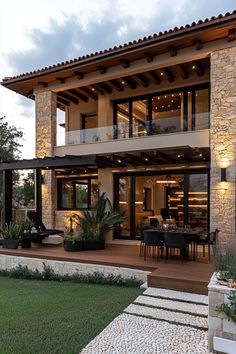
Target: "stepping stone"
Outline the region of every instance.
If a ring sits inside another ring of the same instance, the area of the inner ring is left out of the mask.
[[[125,314],[121,314],[116,318],[94,339],[81,351],[81,354],[135,354],[145,353],[146,354],[156,354],[161,353],[165,354],[169,353],[174,354],[209,354],[207,347],[207,331],[184,326],[172,324],[166,322]]]
[[[195,315],[201,315],[207,317],[208,315],[208,306],[196,304],[185,302],[175,301],[167,299],[157,298],[152,297],[148,296],[141,296],[143,295],[139,296],[135,299],[134,303],[153,307],[158,308],[183,312],[188,313]]]
[[[204,295],[195,294],[184,292],[177,291],[165,289],[157,288],[152,288],[150,287],[142,294],[157,297],[161,297],[170,299],[175,300],[177,300],[189,302],[200,303],[198,304],[208,305],[208,296]]]
[[[208,326],[208,318],[206,317],[202,317],[195,315],[177,312],[170,311],[162,309],[154,308],[134,304],[130,304],[123,312],[127,313],[154,319],[159,320],[165,321],[176,324],[180,324],[188,326],[191,326],[195,328],[203,329],[207,330]]]

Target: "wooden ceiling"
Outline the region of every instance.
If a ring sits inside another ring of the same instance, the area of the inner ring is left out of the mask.
[[[198,77],[202,77],[207,72],[209,72],[210,62],[209,58],[205,58],[199,60],[160,69],[149,71],[128,76],[125,76],[125,68],[128,64],[123,64],[124,68],[124,76],[120,78],[102,82],[87,86],[66,90],[62,92],[58,92],[57,95],[58,107],[62,109],[66,106],[70,106],[70,104],[79,104],[79,102],[88,102],[89,99],[98,100],[98,95],[111,94],[114,92],[121,92],[126,88],[133,90],[139,87],[147,88],[151,84],[159,85],[164,81],[172,83],[178,78],[187,79],[195,74]],[[104,66],[101,74],[106,72],[106,68]],[[41,84],[48,85],[45,83],[41,82]]]

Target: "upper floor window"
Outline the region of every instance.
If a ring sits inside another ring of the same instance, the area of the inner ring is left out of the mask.
[[[147,135],[166,134],[183,131],[204,129],[209,128],[209,85],[205,84],[190,88],[187,88],[139,97],[129,98],[114,102],[114,124],[116,128],[115,133],[115,137],[120,139],[143,136]]]

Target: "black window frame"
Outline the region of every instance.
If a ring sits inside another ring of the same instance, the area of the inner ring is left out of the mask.
[[[92,210],[91,201],[91,180],[95,180],[94,179],[98,180],[98,177],[96,176],[90,176],[86,177],[69,177],[57,178],[57,210]],[[75,188],[73,188],[73,207],[71,208],[63,208],[62,205],[62,181],[72,182],[75,181],[81,181],[81,183],[84,182],[87,184],[88,184],[88,207],[86,208],[76,208],[75,205]],[[99,195],[99,190],[98,192],[98,197]]]
[[[155,92],[148,94],[141,95],[135,96],[114,100],[113,101],[113,115],[114,135],[114,139],[118,139],[118,130],[117,126],[118,120],[118,104],[127,103],[129,104],[129,138],[133,138],[132,111],[132,105],[133,101],[142,100],[147,100],[148,104],[148,113],[147,126],[149,126],[148,135],[152,135],[152,108],[151,106],[152,102],[152,98],[158,95],[166,95],[179,92],[182,92],[184,96],[183,111],[184,109],[183,120],[183,131],[188,131],[188,103],[187,105],[188,97],[188,92],[192,92],[192,118],[191,131],[195,131],[195,90],[208,89],[209,96],[208,94],[209,108],[210,106],[210,82],[206,82],[208,83],[204,83],[185,87],[181,87],[173,89]]]

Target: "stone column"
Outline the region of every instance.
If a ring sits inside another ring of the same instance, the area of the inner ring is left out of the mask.
[[[236,131],[236,48],[224,49],[211,53],[211,127],[210,131],[211,163],[210,221],[212,231],[216,228],[220,229],[219,240],[220,246],[224,248],[226,244],[235,242],[236,222],[235,224],[236,212],[236,188],[235,190],[236,176],[235,170],[236,164],[235,154]],[[226,167],[226,176],[227,182],[221,182],[221,167]]]
[[[36,157],[41,158],[46,157],[50,157],[54,156],[54,147],[56,142],[56,138],[57,100],[56,93],[48,91],[50,92],[41,92],[35,94],[36,132]],[[44,176],[44,183],[42,187],[42,215],[43,221],[47,228],[54,228],[54,218],[56,207],[56,184],[54,171],[45,171]]]

